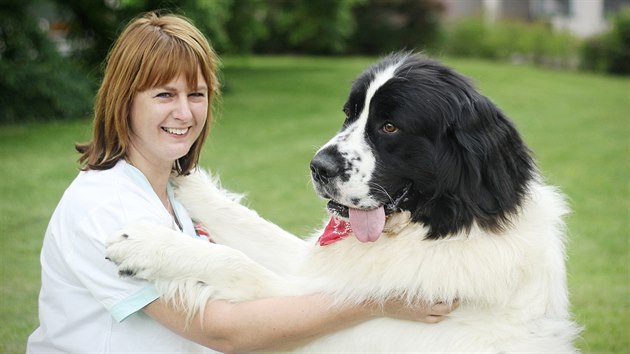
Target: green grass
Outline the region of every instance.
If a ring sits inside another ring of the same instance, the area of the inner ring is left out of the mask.
[[[586,328],[577,345],[586,353],[620,353],[630,351],[628,307],[629,303],[629,185],[630,177],[629,140],[630,80],[566,72],[557,72],[478,61],[448,59],[447,63],[474,79],[480,89],[516,121],[550,183],[560,186],[568,196],[574,211],[568,220],[570,235],[568,254],[569,285],[575,318]],[[308,163],[316,149],[339,129],[343,116],[341,109],[352,79],[373,60],[364,58],[225,58],[224,76],[227,83],[220,114],[202,159],[202,165],[220,174],[225,185],[234,191],[247,192],[247,202],[264,216],[299,235],[307,235],[322,222],[323,202],[316,197],[309,182]],[[39,250],[48,219],[63,191],[77,172],[73,143],[88,139],[89,121],[3,126],[0,133],[0,240],[0,353],[23,353],[26,338],[37,325],[37,295],[39,287]]]

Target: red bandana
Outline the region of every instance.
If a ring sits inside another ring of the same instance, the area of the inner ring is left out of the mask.
[[[324,246],[329,245],[338,241],[348,236],[352,231],[349,223],[343,220],[340,220],[332,216],[323,233],[318,240],[319,246]]]

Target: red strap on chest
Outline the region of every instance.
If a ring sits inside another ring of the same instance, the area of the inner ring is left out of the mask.
[[[214,243],[214,242],[211,237],[209,232],[204,226],[199,223],[194,223],[194,226],[196,234],[201,237],[206,239],[210,242]]]

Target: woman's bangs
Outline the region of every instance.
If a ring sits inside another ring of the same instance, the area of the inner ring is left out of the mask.
[[[149,54],[152,57],[145,61],[144,70],[140,70],[137,77],[145,79],[138,86],[138,91],[143,91],[152,88],[159,87],[165,85],[180,75],[183,75],[189,89],[196,89],[197,85],[199,62],[195,54],[184,44],[171,40],[166,43],[158,44],[152,48]]]

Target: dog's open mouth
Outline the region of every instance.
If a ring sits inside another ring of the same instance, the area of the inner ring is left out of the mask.
[[[409,184],[401,190],[387,203],[383,205],[384,210],[386,215],[397,212],[402,211],[401,206],[405,204],[410,198],[412,184]],[[338,217],[345,218],[349,218],[349,207],[341,204],[331,199],[327,204],[327,208],[330,213]]]
[[[328,202],[327,207],[330,213],[334,216],[349,219],[350,225],[356,237],[362,242],[371,242],[376,241],[382,232],[386,221],[386,216],[392,213],[402,211],[401,206],[410,199],[411,184],[409,184],[398,193],[385,204],[373,209],[358,209],[349,207],[332,200]]]

